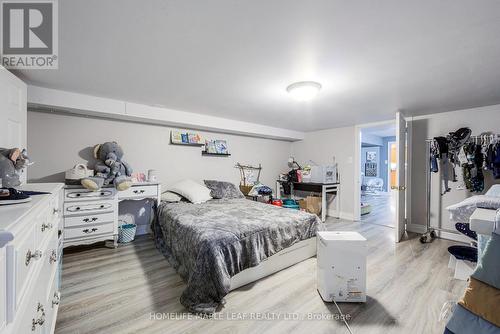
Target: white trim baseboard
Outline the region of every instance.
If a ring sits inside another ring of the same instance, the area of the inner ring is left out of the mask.
[[[471,239],[461,234],[444,231],[436,231],[436,236],[439,238],[455,241],[468,244],[470,243]],[[426,226],[421,224],[407,224],[406,226],[406,230],[410,232],[421,234],[425,233],[426,231]]]
[[[336,210],[327,210],[327,217],[338,217],[341,219],[352,221],[355,221],[353,213],[349,213],[341,211],[340,213],[340,217],[337,213]]]
[[[422,234],[426,232],[426,226],[421,224],[413,224],[409,223],[411,224],[406,224],[406,229],[407,231],[417,233]]]
[[[437,237],[442,238],[440,239],[445,239],[459,242],[469,244],[473,240],[461,234],[450,233],[452,232],[440,231],[436,231]]]

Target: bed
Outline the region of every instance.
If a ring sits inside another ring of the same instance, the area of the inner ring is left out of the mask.
[[[244,199],[214,199],[201,204],[192,204],[188,202],[169,203],[164,201],[158,205],[156,217],[151,225],[157,247],[177,271],[187,284],[180,298],[181,303],[190,311],[196,313],[212,313],[219,310],[224,301],[224,296],[232,290],[316,255],[315,235],[317,230],[323,228],[320,219],[315,215],[295,210],[282,208]]]

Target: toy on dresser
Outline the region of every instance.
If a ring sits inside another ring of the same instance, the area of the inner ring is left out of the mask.
[[[6,188],[11,188],[19,186],[21,184],[20,180],[20,176],[23,168],[29,164],[29,159],[27,153],[25,149],[21,150],[18,148],[6,149],[8,148],[0,148],[0,179],[2,182],[0,185]]]
[[[93,191],[100,189],[104,185],[113,184],[118,191],[127,190],[132,184],[130,177],[132,174],[132,168],[128,163],[122,160],[124,153],[121,147],[115,142],[105,142],[105,143],[94,146],[94,158],[98,160],[94,167],[96,173],[94,177],[86,177],[81,180],[81,184],[86,188]]]

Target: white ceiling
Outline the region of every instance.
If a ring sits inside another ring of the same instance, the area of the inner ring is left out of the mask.
[[[25,71],[19,74],[34,85],[107,97],[292,129],[306,131],[390,119],[398,108],[415,115],[453,110],[500,103],[500,1],[483,0],[353,1],[254,0],[250,1],[218,0],[208,1],[186,0],[169,1],[161,0],[102,0],[59,1],[59,70]],[[309,103],[299,103],[287,96],[285,89],[291,82],[310,80],[321,82],[323,89],[315,100]]]
[[[363,127],[361,131],[363,135],[371,135],[381,137],[386,137],[395,136],[396,134],[396,125],[394,121],[393,123],[389,124],[380,125],[364,128]]]

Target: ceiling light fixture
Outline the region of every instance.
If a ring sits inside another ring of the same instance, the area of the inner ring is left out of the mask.
[[[303,81],[301,82],[296,82],[290,85],[286,89],[287,91],[292,97],[298,101],[307,101],[313,99],[319,92],[322,86],[318,82],[308,81]]]

